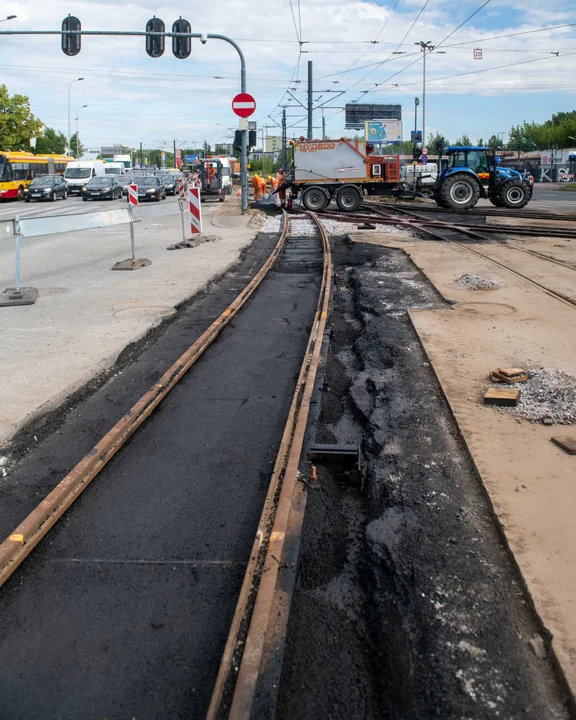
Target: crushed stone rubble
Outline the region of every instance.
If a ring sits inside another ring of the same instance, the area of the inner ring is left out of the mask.
[[[506,412],[523,419],[536,423],[542,423],[545,419],[547,424],[576,424],[576,377],[560,369],[547,367],[529,371],[530,380],[514,386],[522,390],[517,407],[500,408],[501,412]],[[502,387],[502,383],[495,386]]]
[[[503,287],[506,283],[476,275],[465,274],[458,279],[456,283],[460,288],[470,290],[489,290]]]
[[[289,217],[289,222],[290,234],[299,237],[313,237],[316,233],[316,227],[312,221],[304,218],[301,219]],[[356,230],[359,224],[358,222],[343,222],[322,218],[322,223],[329,235],[343,235]],[[262,232],[273,233],[279,233],[282,225],[282,220],[281,216],[268,216],[265,221],[262,227]],[[379,225],[377,229],[382,232],[397,234],[403,232],[398,227],[392,226]]]

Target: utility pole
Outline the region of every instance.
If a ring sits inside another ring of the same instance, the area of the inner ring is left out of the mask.
[[[142,169],[143,165],[143,146],[141,142],[140,144],[140,166]]]
[[[283,107],[282,122],[282,167],[286,172],[287,156],[287,138],[286,115],[286,109],[287,108]]]
[[[426,133],[425,135],[426,127],[426,56],[427,52],[431,52],[434,48],[430,41],[420,41],[414,44],[419,45],[423,54],[423,103],[422,118],[423,116],[422,125],[422,147],[424,147],[426,143]]]
[[[307,137],[309,141],[313,139],[313,115],[312,111],[313,97],[313,80],[312,76],[313,70],[312,71],[313,65],[312,61],[308,61],[308,106],[307,110],[308,114],[308,130]]]
[[[328,139],[326,137],[326,123],[324,115],[324,110],[322,110],[322,139],[324,140]]]
[[[417,109],[419,105],[419,101],[420,102],[418,97],[414,97],[414,110],[415,116],[414,127],[414,131],[417,132]]]
[[[173,156],[174,168],[177,168],[176,157],[176,140],[174,137],[173,142]]]

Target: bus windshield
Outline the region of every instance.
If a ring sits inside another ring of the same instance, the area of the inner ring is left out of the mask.
[[[92,169],[88,167],[84,168],[67,168],[65,172],[65,177],[72,179],[79,179],[91,177],[92,173]]]
[[[8,181],[11,179],[10,174],[11,176],[10,167],[5,156],[0,156],[0,181]]]

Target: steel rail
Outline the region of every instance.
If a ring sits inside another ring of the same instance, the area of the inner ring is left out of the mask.
[[[4,583],[77,498],[154,410],[237,314],[261,283],[283,249],[287,233],[287,216],[284,211],[284,228],[276,245],[267,260],[244,289],[211,325],[89,452],[58,484],[0,545],[0,587]]]
[[[393,208],[404,209],[410,211],[424,211],[430,213],[451,213],[455,215],[485,217],[502,217],[530,219],[553,220],[566,220],[572,222],[576,220],[576,216],[568,210],[563,213],[548,213],[522,209],[517,211],[507,212],[506,209],[501,209],[485,207],[476,207],[470,210],[445,209],[437,206],[424,203],[418,206],[408,205],[400,205],[397,201],[394,205],[367,201],[362,204],[371,207]]]
[[[556,299],[572,307],[576,307],[576,300],[550,288],[507,265],[465,244],[452,240],[446,238],[436,231],[427,226],[416,223],[411,223],[409,227],[432,236],[439,240],[459,247],[486,259],[513,274],[529,282]],[[458,232],[477,241],[483,242],[485,238],[478,232],[466,228],[462,228],[456,224],[448,223],[442,223],[441,227],[445,228],[446,230]],[[421,222],[427,222],[427,219],[422,217],[411,211],[402,208],[403,213],[412,216]],[[543,259],[568,267],[559,261],[549,258],[543,257]],[[506,247],[513,247],[517,250],[523,250],[514,246],[507,245]],[[381,215],[385,215],[385,212],[380,212]]]
[[[318,228],[324,250],[323,273],[318,303],[303,363],[298,380],[248,567],[225,648],[206,720],[228,717],[232,720],[247,720],[251,717],[257,692],[258,679],[266,672],[267,665],[282,652],[287,626],[290,602],[296,571],[295,562],[288,562],[298,551],[306,501],[306,487],[299,479],[299,469],[310,407],[321,357],[332,290],[332,263],[329,239],[320,219],[313,213],[308,213]],[[231,694],[230,708],[224,707],[226,692]],[[240,632],[245,627],[245,636]]]

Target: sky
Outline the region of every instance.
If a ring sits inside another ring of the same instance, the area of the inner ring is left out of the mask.
[[[452,141],[465,133],[474,141],[503,132],[524,121],[542,122],[556,112],[576,109],[576,14],[573,0],[372,0],[269,0],[259,3],[237,0],[223,2],[154,0],[77,0],[73,2],[58,0],[8,0],[2,11],[17,18],[0,24],[0,30],[59,30],[64,17],[70,13],[80,18],[83,30],[143,30],[153,14],[164,21],[168,30],[180,15],[191,22],[193,32],[220,33],[237,40],[247,59],[247,89],[256,98],[259,133],[278,134],[282,105],[286,105],[290,137],[306,133],[305,105],[307,96],[307,62],[313,61],[315,135],[320,138],[323,113],[329,138],[345,135],[343,106],[348,102],[401,103],[403,110],[405,140],[414,124],[414,97],[420,97],[418,128],[422,126],[422,54],[414,43],[427,40],[437,47],[426,58],[426,132],[440,132]],[[240,66],[236,50],[222,40],[192,41],[192,55],[184,61],[173,57],[169,38],[162,58],[152,59],[145,52],[145,38],[83,36],[81,54],[69,58],[61,52],[59,36],[9,36],[0,41],[0,75],[10,92],[29,95],[33,113],[47,125],[67,133],[69,82],[84,77],[70,86],[72,133],[78,120],[82,143],[89,148],[119,143],[130,147],[171,147],[174,137],[182,148],[223,141],[239,123],[231,108],[231,100],[240,89]],[[474,48],[482,49],[482,60],[474,59]]]

